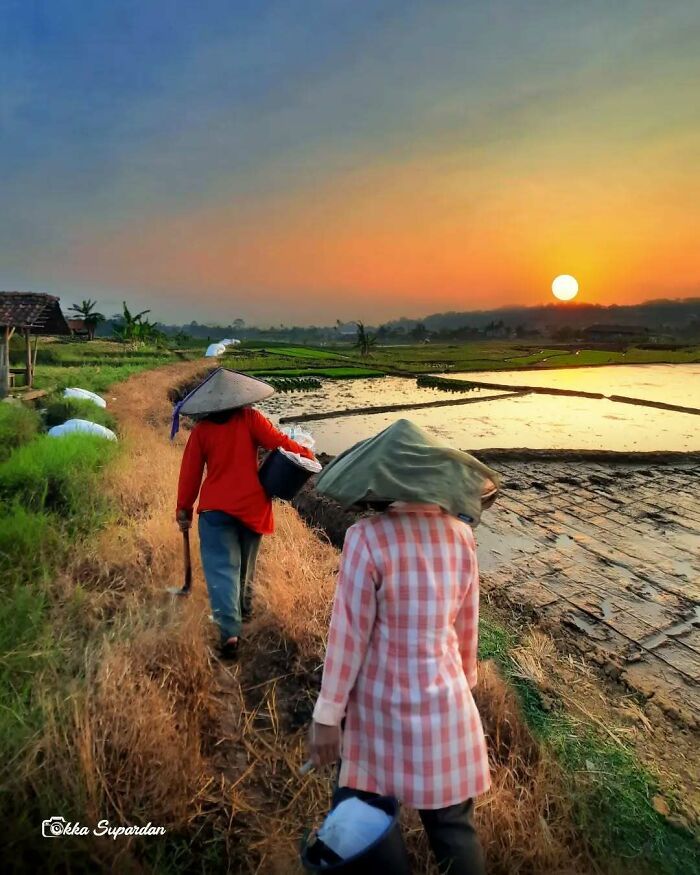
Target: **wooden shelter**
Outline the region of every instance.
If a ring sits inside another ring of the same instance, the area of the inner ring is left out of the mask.
[[[58,298],[44,293],[22,292],[0,292],[0,397],[6,395],[14,382],[15,373],[25,374],[25,386],[32,387],[36,358],[36,337],[43,336],[70,335],[70,330],[61,310]],[[15,369],[10,367],[10,341],[16,330],[25,337],[26,354],[24,367]],[[32,334],[35,338],[34,350],[32,351],[31,338]]]

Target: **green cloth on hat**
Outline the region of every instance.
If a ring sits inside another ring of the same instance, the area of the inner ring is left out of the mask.
[[[318,477],[316,489],[347,508],[355,504],[368,502],[399,501],[436,504],[455,516],[466,515],[476,525],[479,521],[482,509],[482,495],[493,491],[500,483],[499,475],[470,454],[451,448],[408,420],[400,419],[378,434],[358,443],[335,458]]]

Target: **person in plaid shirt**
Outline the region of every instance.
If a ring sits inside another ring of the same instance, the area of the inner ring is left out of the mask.
[[[490,788],[486,739],[471,690],[476,683],[479,600],[479,582],[475,541],[470,524],[434,503],[395,501],[383,513],[362,519],[347,530],[338,578],[320,695],[315,707],[309,742],[311,760],[317,767],[342,760],[333,805],[350,796],[392,795],[418,810],[441,872],[459,875],[485,872],[483,854],[473,823],[473,799]],[[488,502],[495,497],[497,476],[494,480]]]

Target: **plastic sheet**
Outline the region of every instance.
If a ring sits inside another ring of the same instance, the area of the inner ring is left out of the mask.
[[[87,400],[102,408],[106,408],[107,404],[105,400],[99,395],[91,391],[76,387],[73,387],[64,389],[63,397],[72,398],[83,400]]]
[[[209,345],[205,353],[205,357],[217,357],[224,354],[226,349],[225,345],[221,343],[214,343]]]
[[[109,440],[116,441],[118,436],[111,430],[102,425],[87,420],[79,419],[70,419],[61,425],[54,426],[48,431],[48,435],[52,437],[60,437],[77,433],[86,433],[101,437]]]
[[[309,449],[314,450],[316,442],[311,433],[302,427],[295,425],[291,425],[282,429],[282,432],[297,443]]]

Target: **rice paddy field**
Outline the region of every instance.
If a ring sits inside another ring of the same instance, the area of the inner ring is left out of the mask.
[[[181,538],[173,519],[173,496],[186,432],[168,442],[172,391],[199,378],[210,365],[200,359],[201,350],[125,349],[97,342],[40,346],[37,381],[49,392],[37,410],[21,404],[0,403],[0,810],[4,827],[0,841],[4,872],[118,872],[183,875],[196,872],[296,874],[299,836],[328,810],[332,775],[323,773],[300,778],[305,732],[318,688],[339,554],[322,533],[307,526],[290,506],[277,506],[277,533],[264,542],[254,599],[255,619],[247,630],[242,661],[230,667],[217,661],[203,577],[196,559],[194,593],[191,599],[174,601],[166,589],[181,582]],[[632,734],[645,729],[616,725],[614,713],[588,718],[594,702],[612,695],[588,665],[571,665],[550,640],[522,619],[485,604],[481,623],[479,705],[489,739],[493,789],[477,805],[477,822],[491,873],[661,873],[679,875],[700,870],[697,836],[662,774],[637,760]],[[310,369],[389,372],[465,371],[482,361],[495,371],[510,355],[543,365],[547,354],[501,344],[380,349],[364,360],[352,349],[246,348],[221,360],[228,367],[285,376],[311,375]],[[44,434],[48,423],[76,413],[59,395],[68,384],[104,392],[109,406],[98,415],[118,433],[117,445],[84,435],[55,441]],[[166,828],[165,837],[42,839],[41,821],[56,815],[90,825],[105,817],[114,825],[159,824]],[[429,852],[415,818],[406,811],[404,826],[416,873],[433,873]],[[579,689],[585,711],[571,712],[565,702]]]

